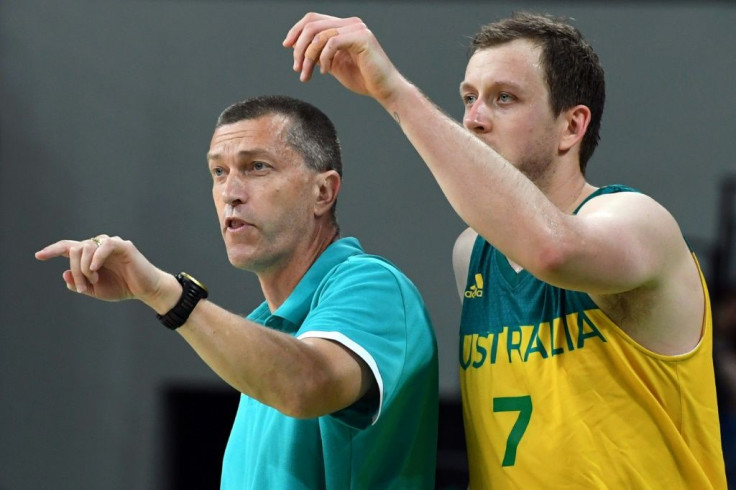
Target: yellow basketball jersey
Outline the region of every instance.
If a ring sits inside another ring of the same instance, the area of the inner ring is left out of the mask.
[[[462,313],[460,348],[460,376],[469,463],[471,490],[518,488],[531,489],[559,488],[586,489],[726,489],[725,472],[721,446],[712,356],[712,324],[707,288],[701,273],[706,305],[701,343],[690,353],[677,356],[660,356],[640,346],[598,309],[586,294],[559,289],[542,282],[523,270],[517,275],[499,252],[479,237],[473,251]]]

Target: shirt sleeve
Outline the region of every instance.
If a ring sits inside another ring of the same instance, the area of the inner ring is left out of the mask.
[[[317,290],[310,311],[297,334],[299,338],[316,337],[329,339],[339,343],[359,356],[372,371],[379,390],[379,401],[362,400],[331,415],[349,425],[358,428],[364,428],[378,421],[382,409],[397,391],[403,375],[407,344],[406,295],[414,290],[403,286],[409,281],[391,265],[371,256],[361,256],[351,258],[336,268],[325,279]]]

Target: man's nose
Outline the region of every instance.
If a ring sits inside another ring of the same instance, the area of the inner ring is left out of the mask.
[[[235,205],[247,201],[247,196],[246,185],[238,175],[231,173],[227,178],[223,187],[222,188],[222,195],[223,201],[227,204]]]
[[[481,101],[476,101],[473,105],[466,109],[463,120],[463,124],[465,128],[472,131],[477,134],[489,132],[492,126],[490,118],[485,107]]]

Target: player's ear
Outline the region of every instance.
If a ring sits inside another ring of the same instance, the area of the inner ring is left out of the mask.
[[[591,119],[591,111],[586,105],[578,105],[563,112],[560,116],[560,120],[562,125],[559,146],[559,152],[566,152],[581,142],[584,136]]]

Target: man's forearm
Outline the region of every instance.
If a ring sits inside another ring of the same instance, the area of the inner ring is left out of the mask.
[[[448,116],[431,102],[419,89],[407,81],[397,91],[390,99],[380,102],[398,123],[434,176],[448,200],[460,217],[470,226],[485,238],[492,240],[496,246],[512,258],[520,261],[539,250],[539,241],[548,239],[561,213],[533,183],[489,146]]]
[[[358,398],[360,389],[360,367],[352,379],[336,368],[328,352],[315,348],[314,344],[268,328],[234,314],[204,299],[197,305],[187,322],[177,330],[212,370],[237,390],[288,415],[302,418],[322,415],[337,410],[345,405],[345,391],[352,392],[351,396]]]

